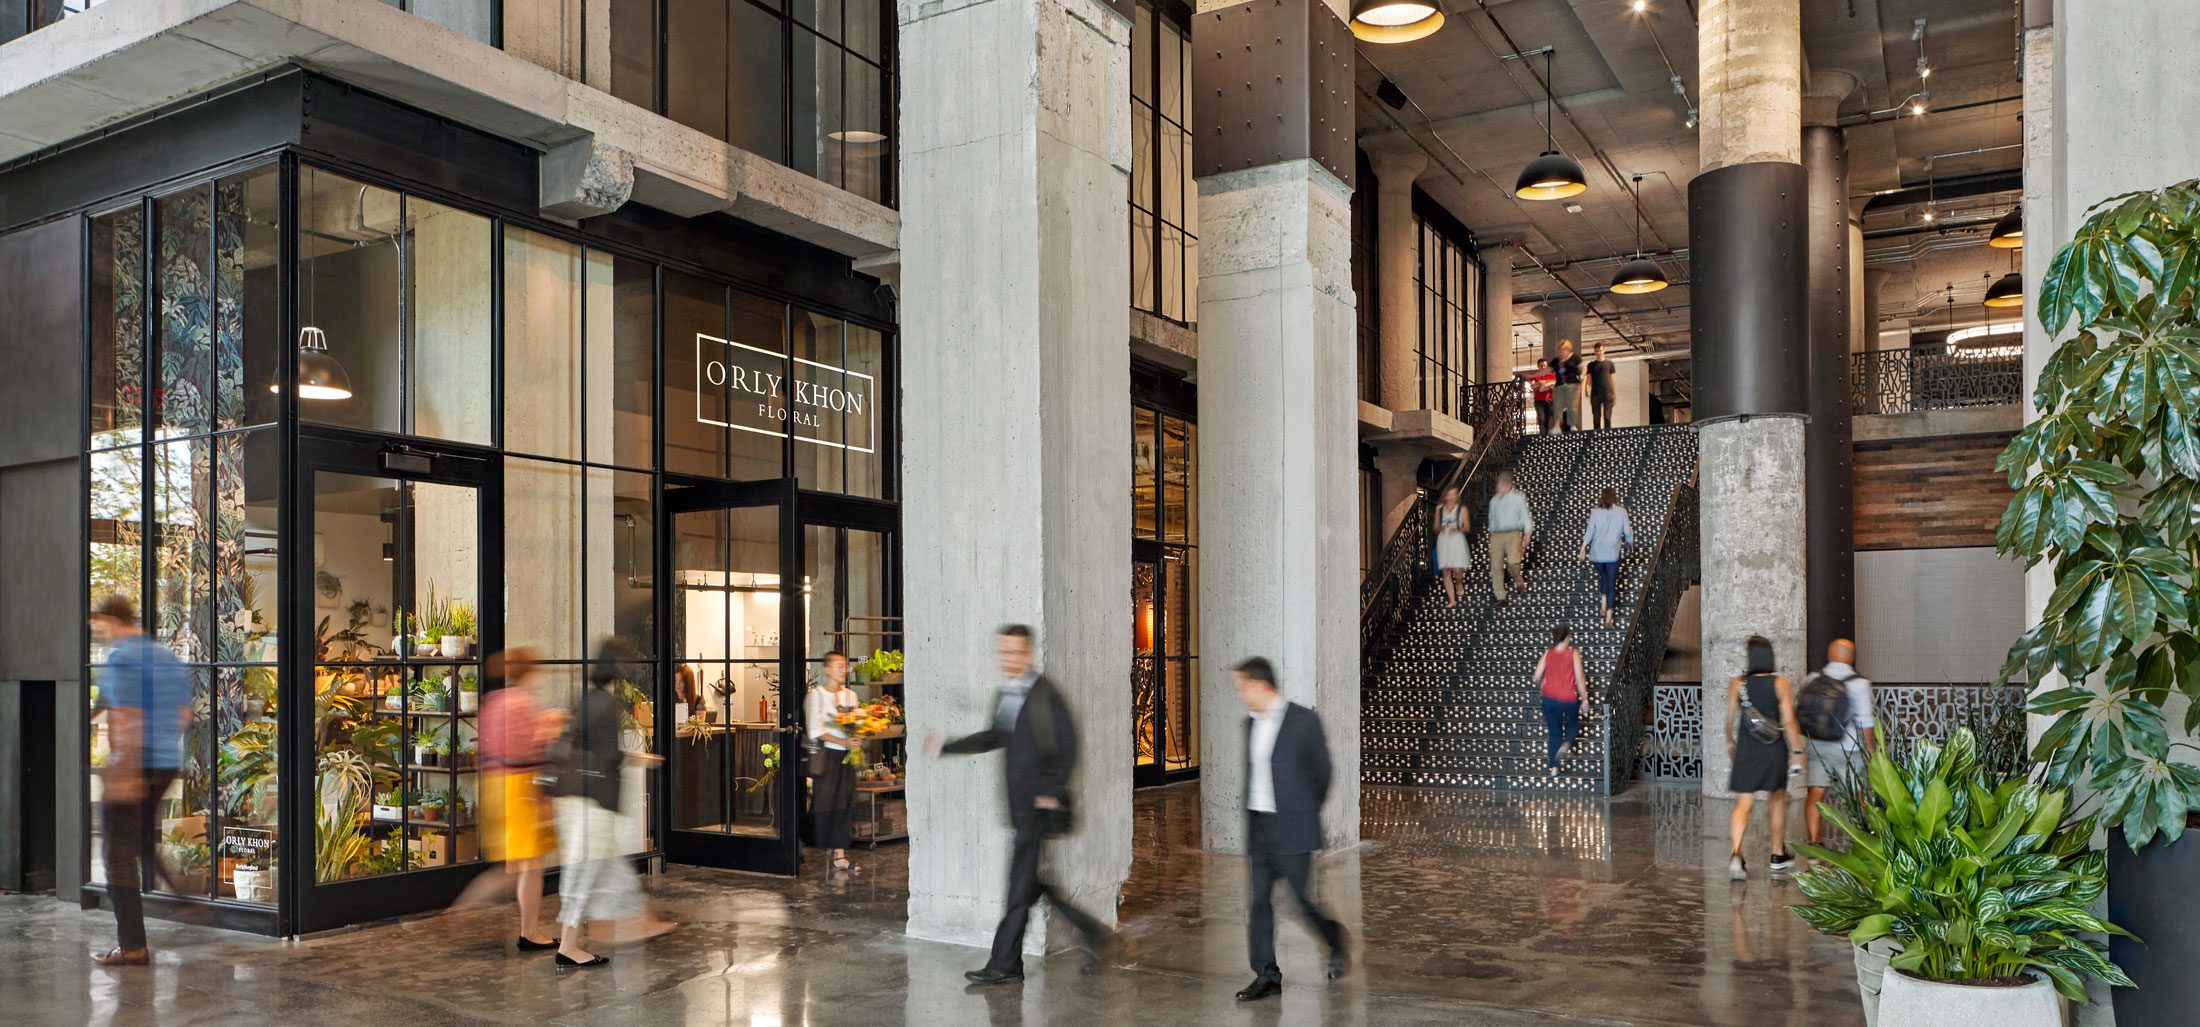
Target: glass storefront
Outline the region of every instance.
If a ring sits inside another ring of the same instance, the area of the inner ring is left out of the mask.
[[[77,207],[87,251],[86,580],[92,602],[122,595],[191,670],[195,703],[184,770],[157,803],[160,852],[175,875],[160,891],[225,908],[229,923],[289,935],[438,907],[480,869],[477,710],[497,687],[488,654],[523,645],[542,658],[541,700],[567,706],[592,677],[607,681],[627,706],[621,748],[669,758],[659,769],[629,764],[620,842],[629,854],[789,874],[799,861],[801,692],[826,650],[898,649],[899,561],[895,485],[894,336],[887,310],[831,256],[732,222],[681,225],[647,212],[561,227],[486,201],[285,149],[175,185]],[[94,719],[87,765],[95,803],[107,746]],[[90,681],[106,653],[86,635]],[[103,862],[96,833],[87,862],[96,885]],[[898,695],[898,684],[872,683],[863,693]]]
[[[1131,447],[1133,460],[1132,683],[1134,783],[1141,786],[1163,783],[1196,774],[1199,765],[1198,552],[1197,425],[1179,411],[1143,403],[1134,395]]]

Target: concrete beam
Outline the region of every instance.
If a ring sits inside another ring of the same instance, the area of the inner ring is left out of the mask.
[[[258,73],[292,63],[545,152],[585,138],[632,155],[635,180],[632,199],[686,218],[721,210],[764,227],[857,258],[896,249],[901,219],[896,211],[652,113],[520,56],[491,47],[374,0],[170,0],[163,2],[110,3],[0,46],[0,161],[10,160]],[[562,65],[564,52],[536,55]]]
[[[591,139],[582,139],[545,151],[538,165],[541,212],[547,215],[576,219],[611,213],[624,204],[633,194],[636,176],[632,154],[617,147],[602,145]]]

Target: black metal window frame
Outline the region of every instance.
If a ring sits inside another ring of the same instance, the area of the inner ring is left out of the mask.
[[[1352,249],[1351,274],[1357,302],[1355,312],[1358,382],[1358,395],[1361,400],[1379,405],[1381,401],[1382,371],[1380,348],[1380,287],[1379,197],[1376,188],[1361,188],[1354,191],[1350,200]],[[1366,153],[1355,148],[1358,181],[1365,184],[1376,180]]]
[[[794,13],[792,2],[776,5],[755,0],[722,0],[725,4],[778,20],[780,36],[780,151],[758,155],[800,171],[795,158],[798,77],[795,72],[798,42],[806,36],[839,52],[843,77],[838,92],[846,112],[848,61],[855,61],[877,72],[880,146],[877,202],[890,207],[898,206],[898,27],[895,5],[891,0],[876,0],[878,53],[875,60],[848,46],[845,32],[837,38]],[[619,70],[620,56],[615,52],[606,78],[614,96],[670,118],[673,82],[683,76],[671,66],[673,57],[669,25],[672,5],[681,0],[598,0],[612,7],[614,41],[633,10],[646,10],[651,41],[646,97],[625,86]],[[717,64],[722,68],[736,63],[730,36]],[[816,172],[803,172],[840,188],[848,188],[846,176],[837,181]],[[695,125],[688,126],[725,140],[726,133]],[[742,98],[727,96],[728,116],[732,105]],[[857,6],[850,3],[840,9],[845,12]]]
[[[1415,352],[1419,407],[1459,417],[1466,415],[1466,390],[1477,381],[1482,350],[1480,293],[1482,270],[1471,233],[1416,190],[1414,217],[1416,248],[1415,275],[1418,321]]]
[[[1132,265],[1131,307],[1182,325],[1196,326],[1198,270],[1197,186],[1193,172],[1189,124],[1191,103],[1189,7],[1178,0],[1139,0],[1132,30],[1133,161],[1129,199]],[[1171,87],[1176,110],[1166,109]],[[1173,191],[1175,198],[1173,220],[1168,200]]]

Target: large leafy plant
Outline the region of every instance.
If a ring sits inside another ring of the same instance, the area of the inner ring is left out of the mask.
[[[1997,531],[1997,549],[2031,564],[2051,560],[2057,583],[2040,621],[2014,644],[2002,674],[2038,683],[2056,671],[2068,684],[2034,695],[2030,711],[2054,718],[2033,752],[2056,787],[2088,781],[2101,797],[2105,816],[2136,849],[2160,834],[2174,842],[2200,799],[2200,769],[2175,751],[2193,746],[2170,740],[2164,709],[2173,694],[2200,700],[2200,637],[2196,637],[2195,571],[2200,557],[2200,321],[2193,309],[2200,278],[2200,180],[2104,201],[2053,260],[2039,296],[2038,314],[2049,334],[2076,328],[2042,366],[2033,401],[2041,416],[2013,439],[1998,461],[2016,490]],[[2192,703],[2182,718],[2187,735],[2200,727],[2200,703]]]
[[[1796,878],[1810,904],[1791,906],[1812,928],[1863,945],[1887,937],[1901,946],[1891,965],[1932,981],[2002,980],[2028,973],[2046,976],[2064,996],[2084,1002],[2086,976],[2129,987],[2130,981],[2090,933],[2124,933],[2086,910],[2105,890],[2105,854],[2088,846],[2097,818],[2065,819],[2071,792],[1997,771],[1981,761],[1977,737],[1965,727],[1952,733],[1945,747],[1919,742],[1900,764],[1881,745],[1868,766],[1871,788],[1860,825],[1827,802],[1819,809],[1852,843],[1847,853],[1805,844],[1797,848],[1823,863]]]

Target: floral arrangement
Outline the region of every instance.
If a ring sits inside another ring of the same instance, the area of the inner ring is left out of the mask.
[[[874,738],[897,736],[901,734],[905,717],[902,708],[890,697],[883,697],[834,716],[835,728],[842,734],[859,742]],[[852,766],[863,766],[866,761],[865,750],[860,745],[849,750],[845,762]]]

